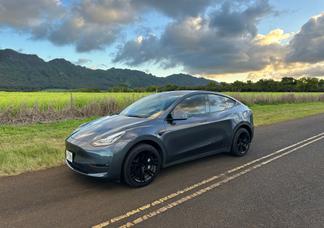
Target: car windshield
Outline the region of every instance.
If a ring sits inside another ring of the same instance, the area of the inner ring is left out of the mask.
[[[172,104],[180,95],[178,94],[173,95],[167,94],[153,94],[155,95],[150,95],[139,100],[129,106],[119,114],[127,116],[131,117],[148,118],[153,118],[158,116]]]

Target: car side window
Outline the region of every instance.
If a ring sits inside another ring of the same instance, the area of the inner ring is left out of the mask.
[[[189,117],[205,114],[208,112],[208,108],[207,99],[206,95],[194,95],[184,99],[182,102],[177,105],[173,111],[173,113],[184,113]]]
[[[209,96],[208,94],[209,106],[209,110],[211,113],[216,112],[218,112],[223,111],[232,107],[235,105],[235,101],[229,98],[222,96],[211,94]]]

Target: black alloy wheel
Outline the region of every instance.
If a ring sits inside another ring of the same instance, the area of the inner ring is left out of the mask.
[[[242,156],[246,155],[250,148],[251,141],[251,137],[249,131],[244,128],[240,128],[236,133],[232,144],[232,149],[231,153],[236,156]]]
[[[140,144],[131,150],[125,161],[123,171],[123,175],[125,183],[130,186],[135,187],[140,187],[145,186],[151,183],[158,174],[160,170],[161,162],[161,158],[159,153],[153,146],[146,144]]]

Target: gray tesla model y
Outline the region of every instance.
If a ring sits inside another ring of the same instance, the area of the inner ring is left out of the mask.
[[[107,116],[82,125],[73,132],[66,140],[66,163],[72,170],[88,176],[122,180],[127,184],[134,187],[144,186],[152,182],[162,168],[182,162],[222,152],[227,152],[237,156],[243,156],[248,152],[253,135],[253,116],[251,110],[245,105],[231,97],[217,93],[205,91],[174,91],[154,94],[145,97],[132,104],[117,115]]]

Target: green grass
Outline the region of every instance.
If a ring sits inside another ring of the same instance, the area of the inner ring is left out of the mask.
[[[50,106],[59,109],[70,105],[71,101],[71,95],[72,93],[72,101],[74,106],[79,107],[85,106],[85,105],[94,101],[98,101],[106,99],[112,99],[116,100],[121,107],[128,105],[129,101],[133,101],[150,93],[98,93],[76,92],[70,93],[70,92],[0,92],[0,110],[6,108],[10,107],[17,108],[24,106],[30,107],[35,105],[46,108]]]
[[[279,122],[296,119],[302,118],[308,116],[324,113],[324,102],[312,102],[310,103],[287,104],[267,105],[255,105],[251,106],[254,113],[255,126],[267,125]]]
[[[94,118],[79,120],[69,120],[52,123],[40,124],[18,125],[4,125],[0,126],[0,175],[13,175],[28,171],[38,170],[63,164],[64,156],[64,139],[72,130],[84,122]],[[253,105],[252,108],[254,112],[255,122],[255,126],[265,125],[288,120],[300,118],[315,114],[324,113],[324,102],[313,102],[315,103],[292,104],[270,105]]]
[[[30,107],[35,105],[46,108],[51,107],[55,109],[62,109],[62,108],[70,105],[71,101],[71,95],[72,93],[72,101],[74,106],[78,107],[82,107],[94,101],[99,101],[105,99],[115,99],[121,108],[122,107],[139,98],[149,94],[149,93],[98,93],[76,92],[70,93],[70,92],[0,92],[0,110],[10,107],[18,109],[22,106]],[[305,102],[306,97],[311,98],[323,96],[324,100],[324,93],[313,93],[309,92],[305,93],[295,93],[273,92],[245,92],[241,93],[233,92],[226,93],[250,104],[257,103],[290,103],[286,96],[289,94],[295,96],[296,98],[295,102]]]
[[[43,124],[19,125],[4,125],[0,126],[0,175],[16,174],[27,171],[51,167],[61,164],[63,160],[64,142],[65,137],[76,127],[91,119],[86,119],[82,120],[72,120]]]

